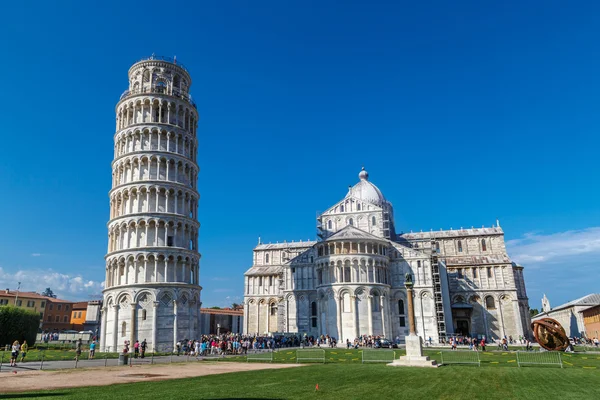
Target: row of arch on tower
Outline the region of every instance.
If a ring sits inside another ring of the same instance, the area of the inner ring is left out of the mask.
[[[171,247],[191,250],[193,251],[197,250],[197,246],[199,223],[195,221],[186,220],[182,220],[178,218],[163,218],[150,217],[146,218],[138,218],[126,221],[117,222],[109,226],[109,230],[108,234],[109,240],[108,253],[135,248],[152,247]]]
[[[353,242],[334,241],[323,244],[317,244],[317,256],[319,257],[331,255],[348,254],[368,254],[386,256],[388,252],[386,244],[374,242]]]
[[[177,255],[166,252],[153,252],[151,253],[120,255],[116,257],[111,257],[107,259],[106,270],[106,287],[109,288],[117,286],[138,284],[157,283],[180,283],[197,285],[199,276],[198,271],[199,267],[197,258],[188,256]]]
[[[190,132],[195,136],[196,134],[198,116],[196,110],[191,104],[186,101],[172,99],[168,99],[152,96],[123,100],[117,107],[117,130],[124,129],[132,125],[146,123],[157,123],[177,126]]]
[[[106,300],[106,308],[117,306],[121,309],[127,309],[133,305],[136,305],[143,309],[149,309],[154,306],[159,306],[168,307],[176,303],[184,305],[194,305],[199,304],[199,296],[196,291],[183,288],[177,289],[167,287],[156,291],[146,290],[141,290],[131,293],[126,290],[108,294]]]
[[[175,129],[167,129],[161,126],[143,126],[121,131],[115,135],[115,140],[114,151],[115,159],[131,152],[148,151],[157,151],[174,153],[179,154],[195,161],[197,152],[197,139],[192,135],[183,130]]]
[[[317,273],[317,285],[323,285],[341,283],[371,283],[388,285],[392,283],[388,263],[382,260],[363,257],[364,258],[356,258],[325,262],[321,262],[317,261],[316,269]]]
[[[177,156],[167,155],[158,155],[154,154],[148,155],[143,154],[141,155],[135,155],[125,158],[119,159],[113,163],[113,188],[120,185],[147,180],[176,182],[189,187],[195,187],[198,171],[197,166],[192,162],[181,158]]]
[[[149,213],[166,213],[182,215],[189,218],[196,219],[199,197],[198,193],[188,189],[183,189],[174,185],[149,185],[139,184],[126,186],[113,190],[110,194],[110,218],[113,219],[132,214]]]
[[[130,70],[129,75],[129,88],[132,93],[158,93],[176,96],[189,97],[188,92],[191,85],[191,78],[185,69],[178,65],[163,62],[151,58],[138,65],[134,65]],[[183,73],[179,72],[183,69]]]

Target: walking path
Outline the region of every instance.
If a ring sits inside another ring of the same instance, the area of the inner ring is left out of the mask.
[[[270,364],[236,363],[232,362],[224,363],[190,363],[182,364],[178,363],[168,364],[134,364],[130,367],[126,366],[99,368],[89,368],[101,360],[93,360],[84,368],[65,370],[44,371],[36,370],[22,370],[17,373],[0,374],[0,385],[3,393],[59,389],[89,386],[102,386],[123,383],[164,380],[235,372],[298,367],[298,364]],[[67,361],[57,361],[55,367],[61,365]]]
[[[113,367],[118,366],[119,360],[115,358],[97,358],[92,360],[84,359],[80,359],[77,363],[75,360],[53,361],[26,361],[21,363],[17,363],[17,367],[12,367],[7,363],[0,365],[0,374],[26,371],[45,370],[57,370],[81,368]],[[130,358],[128,364],[135,366],[144,365],[177,363],[214,360],[228,358],[233,356],[227,356],[223,357],[215,356],[199,357],[180,355],[181,356],[174,355],[170,356],[155,356],[157,357],[148,356],[144,358]]]

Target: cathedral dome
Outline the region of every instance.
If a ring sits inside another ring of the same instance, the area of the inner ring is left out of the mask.
[[[347,198],[353,197],[378,206],[382,206],[387,202],[381,191],[375,185],[368,181],[369,175],[367,171],[363,167],[359,175],[360,181],[350,189],[346,197]]]

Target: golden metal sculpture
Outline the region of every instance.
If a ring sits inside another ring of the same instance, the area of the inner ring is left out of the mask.
[[[566,350],[570,343],[569,339],[564,329],[559,322],[551,318],[546,317],[532,322],[531,326],[536,340],[544,349],[551,351],[562,351]]]

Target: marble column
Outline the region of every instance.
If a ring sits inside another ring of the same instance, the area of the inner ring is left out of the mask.
[[[178,339],[177,334],[178,336],[178,302],[177,300],[173,300],[173,312],[174,316],[173,323],[173,349],[175,349]]]
[[[382,335],[387,338],[386,331],[386,322],[385,324],[386,316],[385,307],[386,297],[382,295],[381,297],[380,295],[380,309],[381,313],[382,329]]]
[[[108,331],[107,326],[107,315],[108,309],[107,307],[103,307],[101,311],[102,315],[101,336],[101,340],[100,347],[102,352],[106,352],[106,337],[105,332],[107,332]]]
[[[414,312],[413,287],[412,282],[408,283],[409,282],[405,283],[407,291],[408,318],[409,320],[409,335],[416,335],[415,323]]]
[[[153,301],[153,315],[152,336],[152,346],[153,352],[155,352],[159,351],[157,340],[157,330],[158,316],[159,302],[155,301],[154,303]]]
[[[130,340],[130,345],[133,349],[133,345],[137,339],[136,338],[137,334],[136,329],[136,321],[137,303],[133,302],[129,305],[131,305],[131,310],[130,323],[131,327]]]
[[[373,317],[372,314],[372,304],[373,298],[370,294],[367,298],[368,300],[368,335],[373,335],[372,322]]]
[[[355,338],[358,338],[360,335],[360,327],[358,315],[358,297],[356,296],[352,296],[353,318],[353,323],[355,327]]]
[[[117,346],[118,348],[118,325],[119,321],[118,318],[119,310],[119,306],[118,304],[113,306],[114,310],[113,332],[113,347],[112,351],[118,351]]]
[[[342,343],[343,338],[342,337],[343,332],[342,321],[342,299],[338,297],[336,298],[337,302],[337,312],[338,338],[338,343]]]

